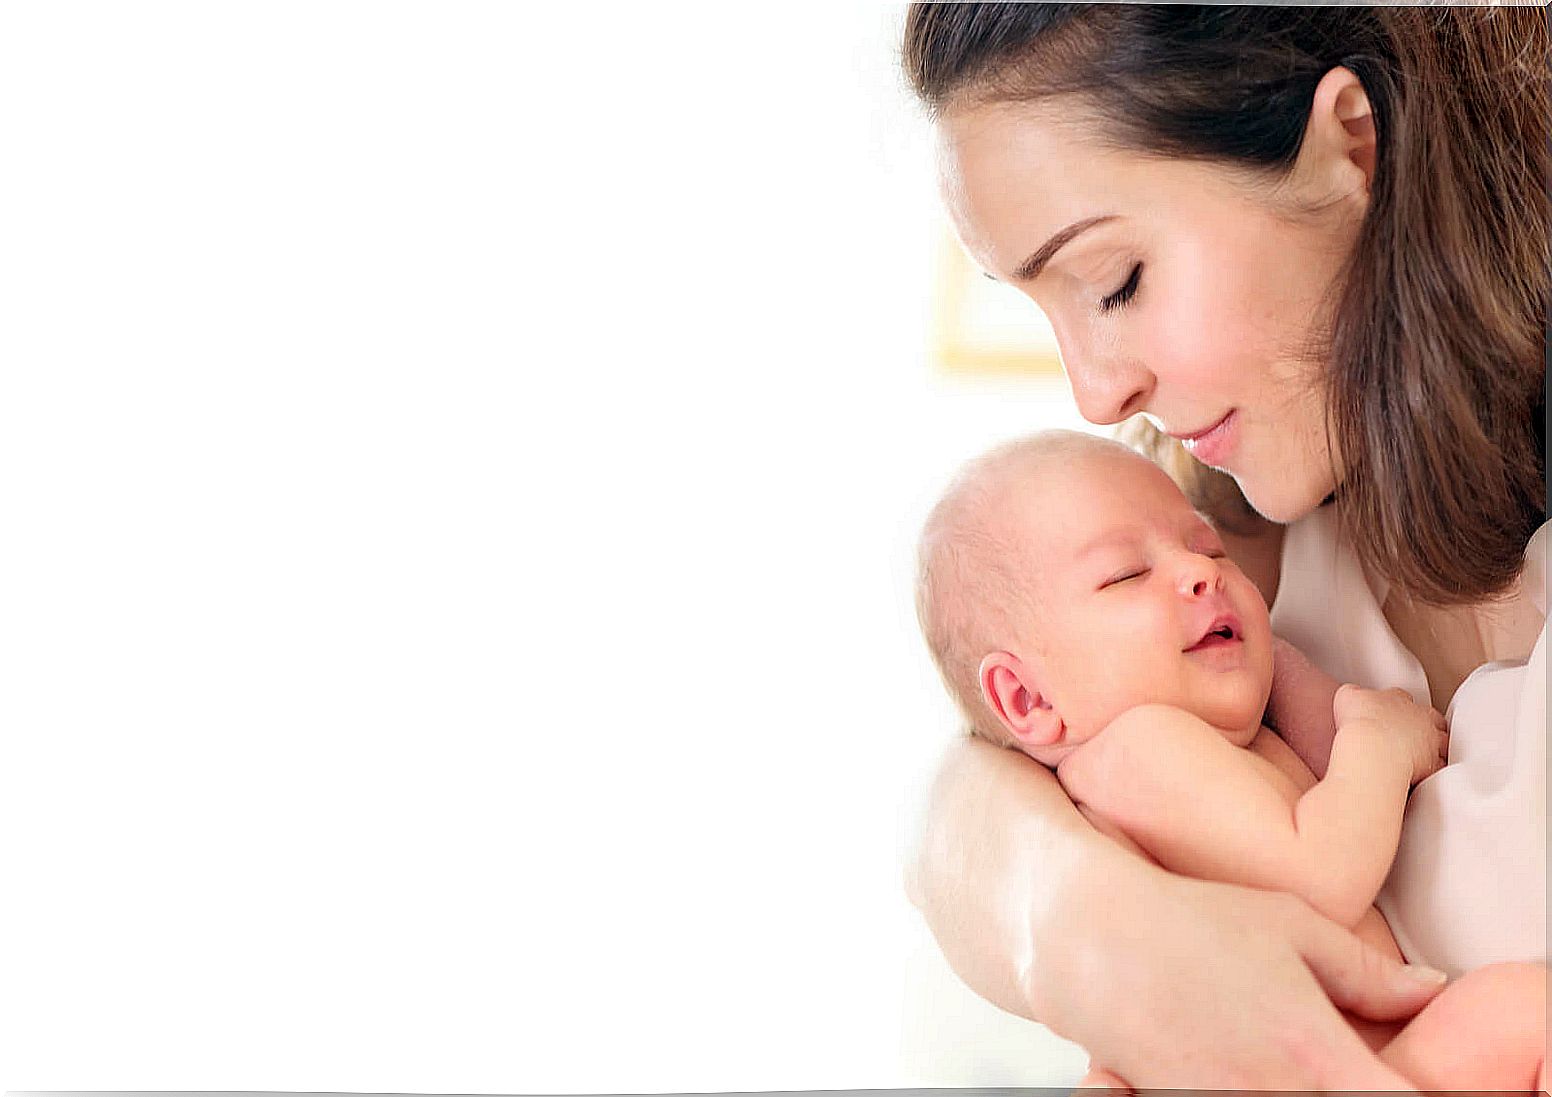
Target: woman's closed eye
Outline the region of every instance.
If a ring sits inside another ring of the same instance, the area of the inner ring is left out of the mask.
[[[1101,300],[1099,306],[1101,312],[1107,313],[1125,305],[1135,296],[1140,282],[1140,278],[1144,265],[1139,261],[1131,269],[1125,282],[1115,291]]]

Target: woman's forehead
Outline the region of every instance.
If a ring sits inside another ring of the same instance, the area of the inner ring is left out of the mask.
[[[1021,104],[992,104],[972,110],[947,113],[940,120],[936,129],[939,175],[945,198],[980,205],[1008,196],[1007,183],[1017,182],[1020,197],[1039,196],[1048,204],[1063,193],[1076,194],[1082,190],[1081,184],[1093,174],[1094,156],[1116,156],[1083,139],[1081,131],[1045,110]]]
[[[1080,223],[1103,219],[1120,220],[1143,215],[1169,183],[1170,166],[1088,141],[1075,127],[1041,112],[997,103],[967,115],[946,116],[939,127],[939,190],[962,243],[993,277],[1009,279],[1044,243]]]
[[[939,124],[939,182],[942,199],[967,250],[996,277],[1008,277],[1047,241],[1073,225],[1103,217],[1127,226],[1149,221],[1177,221],[1220,201],[1224,181],[1205,164],[1171,161],[1105,145],[1075,122],[1023,104],[993,104],[978,109],[945,115]]]

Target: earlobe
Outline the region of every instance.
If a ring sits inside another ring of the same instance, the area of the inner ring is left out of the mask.
[[[983,658],[979,668],[979,676],[983,700],[1021,747],[1044,747],[1059,744],[1064,737],[1065,727],[1060,716],[1040,690],[1031,668],[1010,652],[994,652]]]

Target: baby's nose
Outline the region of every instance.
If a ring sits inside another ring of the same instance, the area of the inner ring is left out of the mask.
[[[1187,597],[1202,597],[1215,591],[1220,584],[1221,573],[1212,559],[1204,557],[1182,572],[1179,582],[1180,593]]]

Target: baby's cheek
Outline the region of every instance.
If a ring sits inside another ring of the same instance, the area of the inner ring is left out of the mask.
[[[1114,645],[1089,662],[1084,704],[1092,709],[1091,718],[1101,726],[1127,710],[1142,704],[1176,702],[1179,688],[1178,676],[1169,672],[1146,646],[1147,645]]]
[[[1150,703],[1181,704],[1184,700],[1181,696],[1182,681],[1179,667],[1175,665],[1163,666],[1157,661],[1151,660],[1134,667],[1124,692],[1129,695],[1130,703],[1127,707]]]

